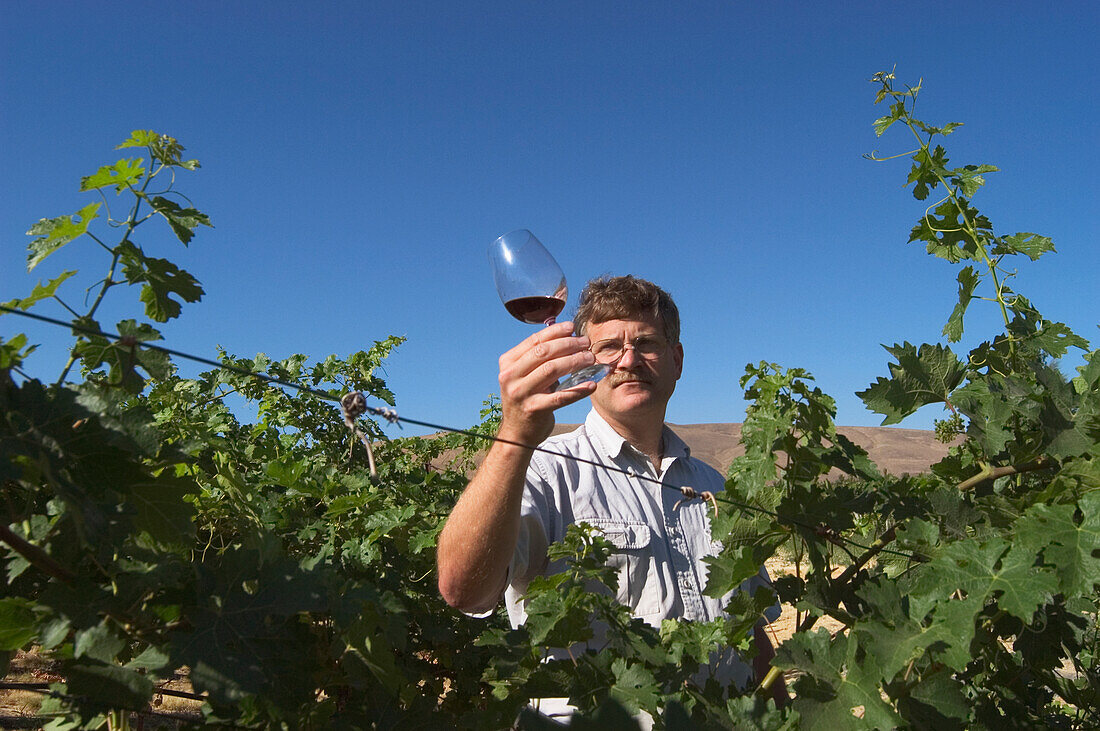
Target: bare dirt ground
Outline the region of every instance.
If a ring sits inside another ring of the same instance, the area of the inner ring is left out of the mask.
[[[782,605],[782,616],[767,627],[773,645],[778,645],[793,635],[796,628],[796,614],[794,608],[789,605]],[[780,576],[794,574],[796,569],[792,563],[778,558],[774,558],[765,563],[770,575],[773,580]],[[814,630],[823,628],[834,634],[844,626],[830,617],[822,617],[815,625]]]
[[[200,701],[157,693],[147,713],[132,715],[131,726],[137,729],[177,729],[180,720],[201,721]],[[49,720],[36,715],[45,695],[39,689],[31,690],[0,688],[0,728],[39,728]],[[31,684],[41,686],[62,680],[53,664],[35,652],[25,652],[19,651],[12,660],[8,675],[2,679],[5,684]],[[191,689],[186,676],[182,675],[166,683],[161,684],[158,689],[170,693],[177,692],[188,693]]]

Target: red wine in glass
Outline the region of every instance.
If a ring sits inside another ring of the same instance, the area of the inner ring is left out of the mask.
[[[525,323],[551,325],[564,308],[569,293],[565,276],[555,259],[529,230],[519,229],[499,237],[489,248],[488,252],[497,291],[508,312],[514,317]],[[587,381],[598,381],[610,371],[610,366],[595,364],[571,374],[558,384],[555,390],[563,390]]]
[[[556,297],[536,296],[514,298],[504,303],[507,310],[512,316],[525,323],[534,324],[553,323],[564,307],[565,301]]]

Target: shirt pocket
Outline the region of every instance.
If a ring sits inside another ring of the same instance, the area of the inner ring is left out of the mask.
[[[577,520],[588,523],[598,530],[615,548],[615,552],[609,557],[608,565],[617,569],[618,585],[616,597],[619,602],[631,608],[633,615],[640,618],[661,612],[661,593],[657,576],[652,543],[652,532],[649,526],[642,522],[589,518]]]

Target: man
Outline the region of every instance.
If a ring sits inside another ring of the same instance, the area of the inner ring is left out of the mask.
[[[700,500],[676,506],[682,495],[655,482],[691,487],[698,492],[721,490],[725,481],[716,471],[690,456],[687,447],[664,423],[665,411],[682,371],[684,353],[679,338],[679,313],[669,294],[650,282],[628,276],[591,281],[582,294],[573,337],[573,323],[559,323],[539,331],[499,358],[502,418],[498,436],[512,443],[495,442],[448,519],[438,541],[439,588],[446,602],[470,614],[490,612],[504,595],[513,626],[525,622],[523,594],[531,578],[548,572],[546,546],[562,538],[568,525],[584,521],[600,529],[619,551],[613,558],[620,571],[618,599],[632,609],[634,615],[657,627],[665,617],[704,621],[720,617],[727,601],[704,596],[707,569],[701,559],[713,552],[706,507]],[[554,425],[553,410],[590,396],[593,408],[582,428],[548,439]],[[596,362],[609,364],[612,371],[598,383],[588,382],[564,391],[551,391],[561,377]],[[775,653],[760,626],[754,634],[757,650],[756,673],[759,678]],[[740,662],[727,659],[723,680],[743,685],[749,670]],[[540,444],[560,457],[518,446]],[[786,699],[785,688],[776,688],[777,701]],[[598,464],[610,465],[633,474],[602,468]]]

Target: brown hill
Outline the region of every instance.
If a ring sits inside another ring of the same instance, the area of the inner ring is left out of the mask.
[[[923,473],[947,454],[949,447],[936,440],[933,431],[883,427],[838,427],[838,431],[865,449],[881,470],[894,475]],[[691,448],[692,454],[724,474],[734,458],[743,454],[744,450],[740,443],[741,423],[669,425]],[[577,425],[558,424],[554,430],[554,434],[574,430]]]

